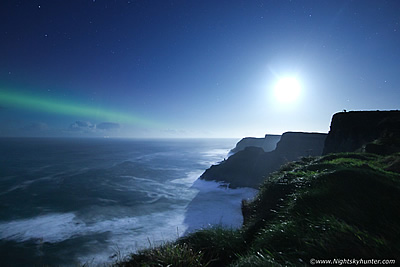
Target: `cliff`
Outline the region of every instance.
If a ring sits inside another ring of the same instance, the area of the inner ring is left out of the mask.
[[[241,139],[236,145],[230,152],[230,154],[233,154],[243,150],[247,147],[258,147],[262,148],[265,152],[273,151],[275,148],[281,137],[281,135],[272,135],[266,134],[264,138],[244,137],[246,138]]]
[[[133,254],[123,262],[118,262],[115,266],[175,266],[205,266],[209,267],[230,266],[242,267],[253,266],[308,266],[308,263],[315,264],[318,259],[335,259],[337,266],[347,263],[342,259],[354,259],[353,264],[366,265],[370,259],[375,259],[376,263],[386,258],[386,264],[394,264],[400,261],[400,236],[398,232],[400,221],[398,214],[400,203],[400,178],[399,169],[393,172],[392,167],[395,162],[400,162],[400,154],[385,156],[361,153],[338,153],[315,158],[304,158],[298,162],[294,162],[279,171],[272,174],[260,187],[258,195],[252,200],[241,202],[244,216],[244,226],[238,230],[221,228],[216,226],[188,234],[171,243],[166,243],[159,247],[153,247]]]
[[[400,261],[400,237],[398,233],[400,218],[398,212],[400,205],[400,153],[392,153],[400,148],[399,121],[399,111],[389,112],[359,112],[339,113],[334,115],[328,137],[324,134],[310,133],[284,133],[274,152],[266,152],[256,147],[248,147],[238,152],[217,166],[213,166],[202,175],[203,179],[224,180],[234,187],[257,181],[266,176],[270,168],[278,168],[281,163],[303,156],[317,155],[321,152],[325,140],[324,154],[342,151],[347,152],[326,155],[319,157],[304,157],[299,161],[288,164],[271,174],[260,185],[258,195],[250,201],[242,200],[244,223],[241,229],[235,230],[216,227],[201,230],[179,238],[176,242],[142,251],[132,255],[127,261],[118,263],[117,266],[133,266],[157,264],[165,266],[180,262],[184,266],[235,266],[239,267],[252,266],[291,266],[317,264],[319,259],[335,259],[337,265],[345,264],[347,259],[353,259],[353,264],[371,264],[371,260],[380,265],[385,258],[387,264],[394,264]],[[348,153],[355,150],[380,153]]]
[[[276,153],[286,158],[287,161],[293,161],[305,156],[320,156],[322,153],[327,135],[328,134],[322,133],[315,133],[293,132],[285,132],[282,136],[276,147]]]
[[[381,154],[388,154],[400,151],[400,111],[355,111],[353,112],[341,112],[333,115],[331,123],[330,130],[325,142],[325,146],[323,152],[324,155],[331,153],[359,151]]]
[[[260,183],[265,179],[268,174],[278,169],[280,165],[284,163],[284,158],[277,156],[272,152],[264,152],[262,148],[256,147],[248,147],[243,150],[236,153],[217,165],[213,165],[202,174],[200,178],[206,180],[213,180],[223,182],[229,184],[229,187],[233,188],[240,187],[250,187],[257,188]]]
[[[278,170],[281,165],[305,156],[319,156],[322,152],[326,134],[317,133],[288,132],[283,134],[274,151],[266,152],[260,147],[247,147],[243,150],[238,152],[219,164],[212,166],[201,175],[201,179],[208,180],[213,180],[228,183],[230,188],[243,187],[250,187],[257,188],[264,179],[272,172]]]

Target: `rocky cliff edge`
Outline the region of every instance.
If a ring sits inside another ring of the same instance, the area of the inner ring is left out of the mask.
[[[201,179],[218,181],[226,183],[232,188],[241,187],[248,187],[257,188],[264,179],[272,172],[278,170],[281,165],[291,161],[297,160],[301,157],[310,156],[320,156],[322,152],[326,136],[326,134],[320,133],[286,132],[282,136],[276,147],[276,149],[270,152],[265,152],[261,147],[247,147],[243,150],[236,153],[217,165],[212,166],[201,175]]]

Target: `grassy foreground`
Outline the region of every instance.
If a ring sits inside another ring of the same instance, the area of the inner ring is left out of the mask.
[[[250,202],[243,202],[242,208],[245,222],[242,228],[237,230],[217,228],[201,230],[159,247],[143,250],[115,264],[117,266],[241,266],[287,266],[310,265],[310,259],[394,259],[400,264],[400,153],[387,156],[380,156],[372,154],[342,153],[315,158],[304,158],[298,162],[289,163],[273,174],[261,185],[258,195]]]

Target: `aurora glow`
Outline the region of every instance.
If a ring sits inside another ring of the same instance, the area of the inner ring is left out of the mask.
[[[86,105],[65,102],[59,100],[55,101],[52,99],[7,91],[1,89],[0,94],[0,104],[11,108],[15,108],[49,113],[70,116],[82,116],[99,120],[111,121],[115,122],[131,124],[150,127],[156,127],[158,123],[129,114],[98,108],[91,107]]]
[[[400,89],[400,28],[399,19],[400,1],[393,0],[281,1],[78,1],[23,1],[1,0],[0,5],[0,37],[0,80],[0,137],[19,136],[73,136],[98,137],[100,131],[70,132],[70,125],[77,121],[85,121],[95,125],[104,122],[120,123],[120,130],[109,130],[111,137],[155,138],[193,138],[261,136],[289,131],[328,132],[332,114],[344,110],[384,110],[399,109]],[[302,91],[295,101],[288,101],[294,94],[285,92],[282,103],[274,92],[275,86],[281,77],[297,77]],[[32,125],[46,125],[36,132],[30,130]]]

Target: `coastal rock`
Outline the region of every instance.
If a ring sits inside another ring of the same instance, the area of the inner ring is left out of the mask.
[[[276,170],[282,164],[282,157],[277,157],[271,152],[264,152],[262,148],[256,147],[247,147],[243,150],[238,152],[219,164],[212,166],[201,175],[201,179],[208,180],[213,180],[228,183],[230,188],[245,187],[250,187],[257,188],[260,183],[265,179],[267,174]]]
[[[240,140],[236,145],[230,152],[230,154],[233,154],[243,150],[247,147],[258,147],[262,148],[265,152],[273,151],[275,148],[281,137],[281,135],[274,135],[266,134],[264,138],[246,137]]]
[[[276,153],[283,157],[288,161],[296,160],[301,157],[310,156],[319,156],[322,154],[325,142],[327,135],[326,133],[316,133],[294,132],[285,132],[282,136],[276,147]]]
[[[243,187],[250,187],[257,188],[264,179],[272,172],[278,170],[281,165],[287,162],[292,161],[304,156],[316,156],[321,154],[326,136],[326,134],[318,133],[288,132],[283,134],[274,151],[266,152],[261,147],[247,147],[233,155],[219,164],[212,166],[201,175],[201,179],[208,180],[213,180],[228,183],[230,188]]]
[[[361,151],[379,154],[388,154],[400,151],[400,111],[355,111],[351,112],[341,112],[333,115],[330,130],[325,142],[323,154],[346,152]]]

